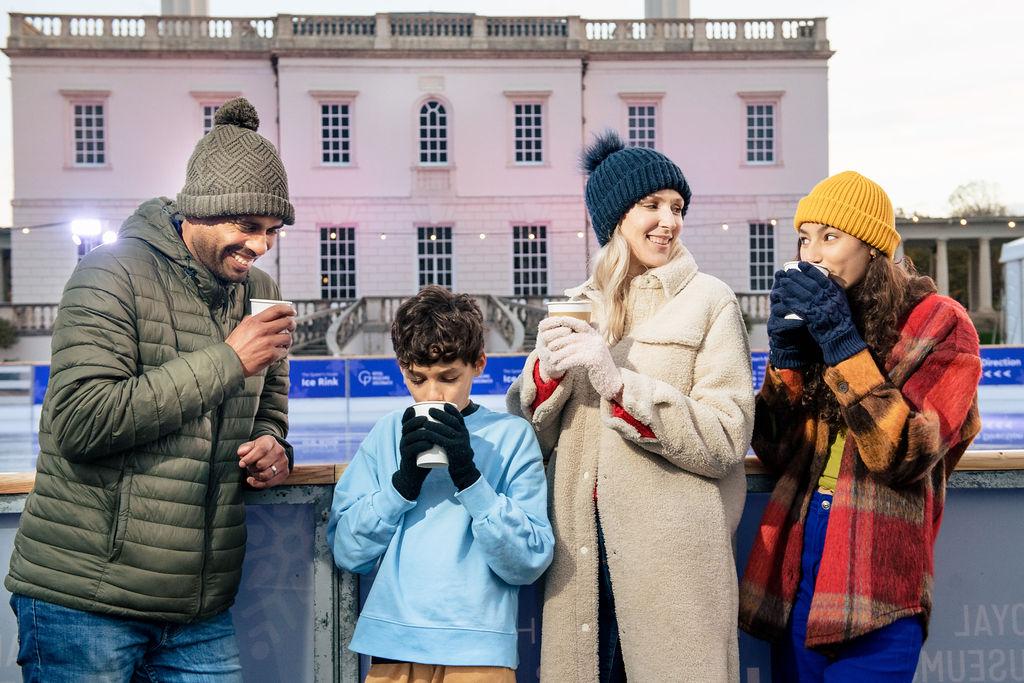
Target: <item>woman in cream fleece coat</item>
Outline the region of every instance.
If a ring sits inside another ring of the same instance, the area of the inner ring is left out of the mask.
[[[721,281],[699,272],[693,258],[678,240],[691,191],[677,165],[653,149],[626,148],[612,132],[599,138],[584,159],[589,176],[585,199],[602,249],[589,282],[565,294],[593,302],[597,329],[568,317],[550,317],[540,325],[537,346],[507,398],[509,410],[532,421],[548,463],[550,514],[556,537],[555,556],[546,580],[542,638],[541,680],[553,683],[603,681],[738,681],[737,584],[732,540],[742,512],[746,489],[743,465],[752,431],[753,394],[747,337],[735,294]]]

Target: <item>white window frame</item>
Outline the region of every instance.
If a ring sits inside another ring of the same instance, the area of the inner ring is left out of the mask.
[[[416,157],[418,166],[427,167],[450,167],[452,157],[451,150],[451,107],[445,99],[435,96],[430,96],[421,100],[416,109]],[[440,118],[440,121],[431,122],[429,118],[432,114]],[[431,104],[437,104],[432,113],[429,109]],[[435,149],[430,149],[431,142],[437,145]]]
[[[199,135],[202,136],[208,133],[213,127],[215,118],[216,110],[229,100],[241,96],[241,92],[207,91],[193,91],[189,94],[195,99],[199,106]],[[209,118],[209,127],[207,127],[207,109],[212,107],[213,113]]]
[[[65,97],[67,104],[67,142],[65,146],[65,168],[78,170],[107,169],[111,168],[110,124],[109,91],[81,91],[61,90],[61,94]],[[84,110],[80,113],[78,107],[100,107],[101,124],[97,127],[94,123],[86,127],[84,121],[87,116],[96,117],[94,112],[87,115]],[[102,160],[87,161],[84,157],[89,154],[102,155]],[[91,151],[86,149],[87,140],[92,140],[95,148]],[[77,150],[80,141],[83,147],[81,151]],[[82,124],[75,124],[78,118],[82,119]],[[93,133],[91,137],[86,137],[86,132]],[[103,149],[96,149],[97,143]]]
[[[425,224],[421,223],[416,225],[417,290],[429,284],[437,284],[452,290],[454,285],[454,232],[452,224]],[[430,239],[430,235],[435,235],[436,239]]]
[[[347,166],[352,164],[352,154],[351,143],[352,131],[351,120],[352,108],[350,102],[330,101],[320,101],[319,105],[320,155],[320,164],[327,166]],[[326,145],[336,145],[336,148],[327,148]],[[337,125],[333,124],[334,118],[338,121]],[[327,118],[328,124],[324,123]]]
[[[627,112],[626,141],[627,146],[657,149],[658,116],[659,108],[657,102],[626,102]],[[641,108],[651,111],[637,111]],[[644,121],[643,126],[638,122]]]
[[[543,101],[518,101],[513,103],[513,160],[518,165],[544,165],[546,156],[544,148],[545,138],[545,107]]]
[[[202,127],[204,135],[211,131],[215,124],[216,114],[222,104],[206,103],[202,103],[201,105],[202,113]]]
[[[781,149],[781,103],[783,92],[766,92],[764,93],[739,93],[743,105],[742,114],[743,127],[742,164],[749,167],[763,167],[782,166]],[[757,107],[770,107],[771,111],[756,112]],[[761,149],[756,148],[761,141]],[[771,122],[765,121],[770,117]],[[757,134],[764,131],[764,135]]]
[[[333,300],[352,300],[357,298],[357,226],[353,224],[318,224],[319,235],[320,285],[321,298]]]
[[[522,297],[549,296],[548,235],[548,224],[543,222],[532,223],[513,223],[512,228],[512,240],[513,252],[512,256],[513,296]]]
[[[748,283],[750,292],[767,292],[771,290],[775,271],[776,253],[775,227],[768,220],[753,220],[748,222],[748,246],[749,274]]]
[[[623,103],[622,114],[622,129],[624,133],[623,138],[628,146],[642,146],[636,144],[637,141],[634,136],[634,126],[630,126],[633,118],[629,110],[634,107],[654,107],[653,117],[654,121],[653,128],[654,136],[650,140],[650,145],[644,145],[652,149],[660,149],[663,143],[661,120],[661,104],[665,93],[659,92],[620,92],[619,96]]]
[[[548,106],[551,91],[505,91],[504,94],[508,101],[508,167],[531,168],[550,166],[550,158],[548,140],[550,106]],[[539,116],[539,125],[532,120],[528,127],[522,119],[528,117]],[[520,144],[530,142],[531,150],[523,149]],[[537,111],[525,112],[525,107],[538,107]],[[532,145],[535,140],[539,140],[539,146]],[[528,129],[531,135],[525,135]]]

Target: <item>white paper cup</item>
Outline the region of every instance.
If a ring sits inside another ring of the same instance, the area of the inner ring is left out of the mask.
[[[792,261],[784,263],[783,270],[799,270],[799,261]],[[810,264],[821,272],[826,278],[830,276],[830,271],[824,266],[817,264]],[[803,320],[800,316],[794,313],[790,313],[785,316],[785,319],[798,320]]]
[[[547,304],[548,317],[561,316],[568,316],[589,323],[592,316],[592,303],[589,301],[552,301]]]
[[[285,304],[295,309],[293,302],[284,300],[277,300],[250,298],[251,314],[254,316],[264,311],[273,306],[280,304]]]
[[[448,466],[448,459],[445,450],[437,445],[419,454],[417,458],[417,466],[428,469]],[[436,422],[438,421],[429,415],[429,410],[433,407],[443,411],[446,401],[424,401],[413,404],[413,408],[416,416],[426,416],[430,422]]]

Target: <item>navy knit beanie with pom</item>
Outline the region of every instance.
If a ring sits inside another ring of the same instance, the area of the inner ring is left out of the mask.
[[[652,193],[667,189],[678,190],[684,201],[683,216],[689,207],[691,191],[680,168],[666,156],[652,149],[626,146],[615,131],[608,130],[596,137],[592,145],[585,150],[581,158],[582,169],[588,176],[585,192],[585,201],[598,242],[602,246],[608,243],[616,226],[635,203]]]

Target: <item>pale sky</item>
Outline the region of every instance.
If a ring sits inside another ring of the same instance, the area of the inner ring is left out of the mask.
[[[829,63],[829,172],[854,168],[886,187],[897,207],[932,215],[947,215],[949,195],[956,186],[974,179],[998,184],[1000,200],[1014,213],[1024,213],[1024,144],[1020,143],[1024,108],[1024,56],[1020,51],[1020,27],[1024,25],[1024,3],[1013,0],[860,0],[691,0],[691,16],[710,18],[770,18],[827,17],[829,38],[836,53]],[[642,18],[643,0],[382,0],[332,0],[208,0],[211,16],[272,16],[280,12],[359,15],[387,11],[447,11],[499,15],[579,15],[585,18]],[[92,6],[94,13],[136,15],[159,13],[159,0],[141,2],[70,0],[0,0],[0,43],[5,43],[9,27],[8,12],[84,13]],[[9,62],[0,56],[0,225],[10,225],[12,191]]]

